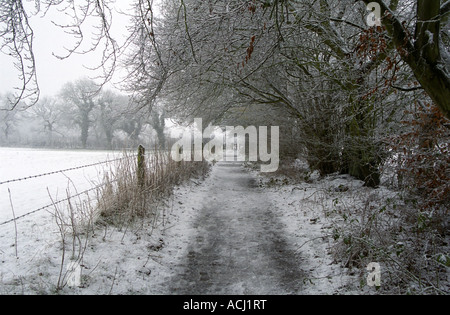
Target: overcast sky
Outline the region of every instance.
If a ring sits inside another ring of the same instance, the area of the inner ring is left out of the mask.
[[[63,23],[64,19],[64,14],[55,10],[51,10],[43,19],[40,15],[31,17],[30,21],[35,35],[34,48],[37,70],[37,75],[41,96],[50,96],[58,94],[62,86],[67,82],[74,81],[82,77],[94,77],[97,75],[83,66],[95,67],[100,64],[102,51],[101,47],[96,52],[85,55],[72,55],[69,59],[63,60],[57,59],[52,53],[62,56],[66,54],[64,47],[73,47],[74,38],[67,34],[60,28],[52,24],[51,20],[55,20],[59,23]],[[18,72],[13,65],[14,60],[0,52],[0,93],[3,94],[20,85],[18,78]],[[112,28],[113,37],[119,41],[123,40],[127,34],[126,26],[129,22],[129,17],[115,13]],[[131,0],[119,0],[116,5],[118,10],[130,13],[130,6]],[[114,78],[113,82],[120,82],[120,73]],[[112,88],[112,84],[108,86]]]

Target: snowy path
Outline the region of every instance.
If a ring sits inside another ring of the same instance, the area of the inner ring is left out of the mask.
[[[286,233],[284,226],[275,215],[274,206],[262,189],[256,186],[254,177],[244,170],[240,163],[222,162],[216,165],[211,175],[201,189],[193,190],[188,199],[202,201],[202,205],[188,221],[185,232],[189,235],[180,235],[187,243],[172,269],[175,273],[168,280],[166,277],[165,289],[172,294],[295,294],[301,291],[303,275],[300,266],[302,260],[285,237]]]

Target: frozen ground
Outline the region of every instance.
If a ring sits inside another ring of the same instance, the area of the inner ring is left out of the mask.
[[[165,239],[165,247],[160,253],[162,260],[165,254],[169,255],[168,264],[161,261],[155,271],[164,270],[164,281],[155,283],[152,292],[156,293],[177,294],[325,294],[354,293],[359,283],[357,277],[348,276],[345,270],[333,263],[330,254],[326,228],[322,223],[322,216],[313,202],[315,187],[303,189],[301,193],[291,191],[294,186],[286,186],[282,189],[275,188],[260,187],[264,179],[252,174],[239,163],[222,162],[217,164],[207,180],[197,187],[183,188],[178,191],[175,204],[179,210],[173,215],[177,222]]]
[[[175,189],[173,197],[159,206],[159,215],[156,221],[147,221],[127,227],[98,226],[96,232],[86,242],[82,241],[83,256],[77,269],[81,276],[76,285],[70,287],[68,267],[71,263],[72,248],[79,249],[68,236],[64,253],[59,231],[51,213],[41,213],[22,219],[18,226],[18,234],[16,240],[14,224],[0,226],[0,293],[29,294],[56,293],[56,286],[59,282],[62,294],[340,294],[360,292],[358,275],[349,275],[346,270],[333,263],[330,253],[330,230],[320,206],[324,199],[319,196],[320,183],[266,187],[260,187],[264,179],[248,171],[239,163],[222,162],[215,165],[205,181],[193,180]],[[360,188],[360,182],[342,179],[328,184],[337,186],[343,183]]]
[[[286,237],[286,229],[276,212],[273,201],[257,185],[256,179],[243,169],[240,163],[221,162],[217,165],[208,180],[208,184],[198,190],[196,199],[201,200],[195,207],[198,211],[192,218],[191,224],[187,228],[185,234],[189,235],[185,242],[183,256],[174,266],[174,273],[164,291],[168,293],[185,294],[294,294],[301,292],[305,275],[301,267],[302,258]]]

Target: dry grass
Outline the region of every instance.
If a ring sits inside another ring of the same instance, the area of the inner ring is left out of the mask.
[[[143,218],[157,216],[158,205],[162,199],[171,195],[173,187],[194,176],[196,177],[205,175],[208,170],[208,164],[205,162],[176,162],[172,160],[167,152],[155,150],[145,155],[145,160],[143,164],[143,169],[138,170],[137,157],[129,155],[117,162],[114,166],[105,176],[105,185],[98,191],[98,199],[97,210],[100,214],[100,219],[109,224],[122,224],[137,218]]]
[[[423,216],[423,212],[403,200],[400,194],[382,188],[375,190],[365,188],[357,190],[351,190],[343,192],[327,191],[322,195],[324,202],[323,209],[332,223],[334,244],[332,251],[334,258],[347,268],[364,271],[361,276],[365,276],[365,268],[369,263],[376,262],[382,265],[382,285],[379,292],[390,294],[448,294],[448,288],[447,272],[450,265],[450,259],[448,253],[448,237],[439,233],[430,223],[430,219]]]

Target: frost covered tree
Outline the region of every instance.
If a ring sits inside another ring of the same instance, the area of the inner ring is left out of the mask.
[[[386,153],[384,140],[387,134],[396,130],[405,107],[427,97],[435,103],[443,114],[449,117],[449,1],[429,0],[342,0],[224,0],[162,0],[157,15],[156,2],[136,0],[131,15],[128,42],[122,47],[125,58],[124,65],[128,73],[126,80],[128,89],[133,92],[139,109],[151,110],[156,103],[164,103],[167,115],[189,122],[195,117],[202,117],[205,123],[230,121],[232,117],[251,124],[280,124],[292,140],[286,147],[304,153],[311,166],[325,175],[337,171],[350,174],[376,187],[380,180],[380,168]],[[84,36],[82,27],[88,16],[97,22],[98,28],[92,49],[104,49],[103,65],[106,80],[114,69],[118,48],[110,32],[112,14],[110,1],[85,0],[75,7],[73,1],[40,1],[33,12],[54,7],[63,8],[72,21],[65,26],[77,40],[77,45],[68,50],[67,56],[80,51]],[[26,19],[27,11],[20,1],[5,1],[3,33],[6,39],[1,51],[11,53],[20,66],[28,62],[30,71],[21,72],[28,88],[33,81],[32,32]],[[380,8],[381,25],[372,26],[367,23],[369,2]],[[135,136],[140,124],[123,124]],[[22,35],[14,38],[6,36],[15,33]]]
[[[139,138],[145,127],[145,123],[147,120],[147,116],[139,112],[132,110],[128,110],[123,113],[121,118],[118,123],[118,129],[123,131],[127,135],[129,142],[130,140],[129,146],[136,147],[139,143]]]
[[[151,125],[156,132],[157,136],[158,144],[159,148],[163,150],[166,148],[166,141],[165,126],[165,122],[166,114],[164,109],[156,110],[153,109],[151,113],[150,122]]]
[[[19,119],[19,113],[18,108],[12,109],[14,110],[9,110],[8,106],[11,95],[0,95],[0,129],[1,133],[0,134],[2,142],[9,144],[10,137],[18,123]]]
[[[97,97],[98,93],[98,87],[95,82],[88,79],[81,79],[74,82],[70,82],[64,85],[61,92],[61,99],[65,102],[66,114],[67,119],[74,125],[77,125],[80,129],[81,134],[80,137],[82,148],[86,148],[89,134],[89,130],[93,121],[92,112],[94,108],[98,105]]]
[[[389,1],[377,0],[376,3],[381,7],[381,20],[390,37],[390,45],[395,48],[404,61],[408,64],[422,87],[446,117],[450,119],[450,65],[449,46],[450,26],[449,22],[450,12],[450,1],[436,0],[428,0],[406,1],[393,0]],[[365,4],[372,1],[364,0]]]
[[[326,174],[343,169],[373,185],[377,185],[378,149],[369,141],[375,139],[374,118],[375,113],[363,98],[362,88],[366,88],[365,79],[376,66],[360,65],[361,70],[354,66],[359,64],[356,49],[359,43],[353,39],[363,30],[363,19],[359,16],[360,26],[350,30],[332,25],[333,11],[327,2],[296,1],[283,6],[279,3],[264,3],[257,1],[191,1],[187,2],[167,1],[161,28],[155,22],[151,37],[156,39],[158,46],[147,44],[150,49],[140,58],[132,58],[143,61],[153,55],[153,61],[164,55],[166,72],[157,67],[141,65],[141,70],[156,71],[155,78],[159,73],[167,73],[163,89],[155,88],[160,94],[164,95],[169,113],[175,113],[182,118],[202,117],[206,122],[245,115],[247,124],[255,123],[271,125],[281,113],[284,118],[284,128],[298,131],[298,152],[305,146],[311,165]],[[333,3],[339,14],[358,18],[353,9],[346,9],[345,4]],[[341,134],[348,135],[347,142],[335,142]],[[352,160],[338,161],[343,156],[352,156]],[[140,49],[136,53],[143,54],[146,50]],[[343,147],[347,148],[346,154],[341,153]],[[357,71],[362,72],[355,77]],[[252,115],[248,115],[250,107]]]
[[[112,15],[113,6],[115,1],[109,0],[84,0],[80,1],[68,0],[37,0],[33,1],[13,0],[0,0],[0,52],[10,57],[16,69],[20,83],[16,88],[16,92],[9,100],[9,107],[14,108],[21,102],[27,102],[28,106],[34,105],[38,101],[40,93],[38,78],[37,62],[33,48],[35,39],[39,36],[32,28],[32,19],[44,18],[50,19],[48,12],[53,11],[59,13],[62,19],[51,22],[62,28],[72,41],[72,45],[64,47],[65,52],[54,57],[64,60],[74,54],[87,54],[99,49],[103,51],[98,67],[102,71],[102,75],[105,82],[111,79],[116,67],[117,57],[119,48],[117,43],[111,35]]]
[[[126,110],[128,106],[129,100],[127,96],[121,95],[114,92],[110,90],[105,90],[100,92],[98,96],[96,101],[98,104],[94,111],[95,118],[94,118],[96,127],[100,129],[106,140],[106,146],[108,149],[112,149],[113,143],[114,132],[119,129],[121,119],[123,114]]]
[[[37,119],[42,127],[41,131],[42,131],[47,135],[50,146],[53,146],[54,134],[59,132],[56,129],[57,125],[61,123],[61,118],[63,115],[62,107],[56,98],[46,97],[42,97],[33,107],[29,108],[33,119]]]
[[[135,10],[129,43],[134,43],[130,47],[139,48],[129,53],[140,58],[134,59],[135,69],[129,76],[135,79],[129,84],[137,90],[153,86],[146,95],[154,98],[163,88],[164,84],[173,72],[184,71],[183,66],[192,61],[203,65],[205,61],[211,66],[226,60],[234,63],[233,57],[240,56],[245,58],[246,53],[241,51],[243,45],[249,50],[248,59],[255,50],[246,34],[251,33],[256,37],[262,28],[255,29],[255,23],[262,11],[264,15],[264,30],[273,30],[280,44],[292,34],[293,25],[300,25],[316,34],[333,52],[342,57],[349,52],[339,29],[364,28],[360,21],[365,19],[368,12],[364,6],[375,1],[380,7],[383,26],[387,29],[388,49],[395,49],[410,67],[422,87],[445,115],[449,115],[448,25],[450,5],[448,0],[376,0],[345,1],[325,0],[318,1],[304,0],[289,0],[206,1],[164,0],[161,5],[164,16],[163,27],[158,28],[154,1],[137,0],[135,4]],[[73,0],[50,1],[36,0],[32,6],[22,1],[3,0],[0,7],[0,32],[2,40],[1,51],[14,59],[22,84],[11,105],[15,106],[19,100],[29,98],[32,102],[37,100],[39,93],[33,49],[34,33],[29,21],[32,16],[43,15],[54,7],[64,13],[68,22],[62,26],[75,40],[74,46],[67,49],[67,54],[59,57],[65,58],[75,53],[83,53],[97,49],[104,49],[102,64],[105,78],[110,79],[115,67],[119,48],[110,31],[112,22],[112,0],[84,0],[76,4]],[[84,49],[82,45],[87,37],[83,28],[87,21],[96,23],[97,29],[89,49]],[[368,68],[374,67],[388,55],[381,52]],[[204,68],[198,66],[197,70],[204,74]],[[205,52],[211,59],[204,59]],[[212,58],[213,48],[216,55]],[[349,8],[354,13],[349,15]],[[309,19],[313,16],[320,19]]]
[[[300,131],[299,144],[305,147],[311,164],[325,174],[337,171],[346,172],[363,180],[372,187],[379,184],[379,168],[384,156],[382,140],[407,102],[415,100],[415,91],[426,90],[431,98],[437,101],[437,93],[447,93],[447,88],[434,91],[425,88],[418,77],[419,69],[405,55],[403,46],[399,46],[392,28],[386,19],[380,27],[369,27],[365,21],[369,13],[363,1],[300,1],[166,1],[165,28],[158,32],[157,26],[149,35],[160,43],[160,51],[153,45],[153,56],[168,54],[172,58],[165,64],[166,72],[164,92],[169,101],[169,110],[185,117],[201,116],[208,120],[219,119],[232,113],[245,112],[251,105],[254,110],[255,104],[268,105],[289,115],[293,127]],[[421,17],[429,6],[411,1],[391,1],[384,4],[397,19],[406,20],[402,27],[415,29],[415,39],[420,37]],[[440,8],[439,24],[445,21],[447,3]],[[448,63],[439,61],[436,67],[448,71]],[[417,58],[431,68],[433,60]],[[442,51],[442,40],[435,36],[436,42]],[[430,30],[421,31],[430,36]],[[445,106],[439,106],[444,113]],[[414,18],[417,11],[419,18]]]

